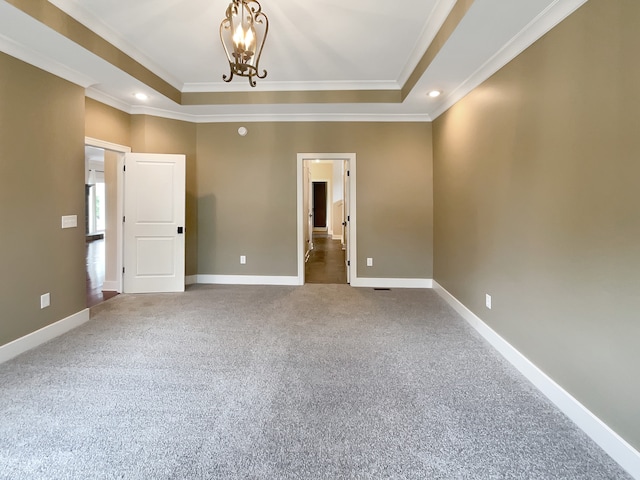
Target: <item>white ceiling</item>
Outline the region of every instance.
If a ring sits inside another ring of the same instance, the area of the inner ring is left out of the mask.
[[[252,89],[245,78],[236,78],[230,83],[222,82],[222,75],[230,73],[219,38],[219,27],[229,0],[48,0],[107,40],[182,92],[202,92],[344,90],[398,90],[404,85],[453,7],[455,0],[317,0],[310,2],[295,0],[261,0],[262,7],[269,19],[269,31],[260,65],[269,74]],[[403,103],[224,105],[179,105],[4,1],[0,0],[0,50],[86,87],[89,96],[131,113],[145,113],[196,121],[325,120],[409,120],[428,121],[436,117],[576,9],[587,0],[475,0],[463,19]],[[434,88],[444,92],[438,99],[429,99],[425,94]],[[150,98],[145,103],[134,99],[135,92],[146,92]]]

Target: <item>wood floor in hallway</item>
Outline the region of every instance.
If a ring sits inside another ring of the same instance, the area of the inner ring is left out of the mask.
[[[105,243],[104,239],[98,239],[86,243],[86,306],[91,307],[118,294],[117,292],[109,291],[102,292],[102,289],[105,277]]]
[[[333,240],[329,237],[325,235],[314,235],[313,240],[314,248],[311,252],[308,260],[305,265],[305,283],[334,284],[346,284],[347,280],[345,261],[345,253],[339,240]]]

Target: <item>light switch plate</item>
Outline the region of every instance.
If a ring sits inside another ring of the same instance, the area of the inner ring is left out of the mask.
[[[61,224],[63,229],[68,228],[73,228],[77,227],[77,215],[68,215],[66,216],[62,216],[62,220]]]
[[[41,309],[43,309],[49,306],[50,306],[50,293],[46,293],[40,296],[42,297],[40,298],[41,302]]]

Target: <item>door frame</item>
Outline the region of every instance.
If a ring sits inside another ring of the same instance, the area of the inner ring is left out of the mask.
[[[85,145],[104,149],[118,153],[117,165],[116,186],[116,212],[118,220],[123,218],[124,204],[124,157],[126,153],[131,153],[131,147],[117,144],[90,137],[85,137]],[[116,221],[116,261],[117,283],[116,290],[119,294],[123,292],[123,276],[121,272],[123,271],[123,249],[124,243],[123,226],[121,221]]]
[[[348,272],[348,277],[352,280],[356,277],[355,272],[357,272],[356,237],[357,230],[356,225],[356,153],[297,153],[297,246],[298,268],[297,285],[304,285],[305,281],[305,261],[304,229],[307,225],[303,205],[303,195],[304,181],[303,166],[305,160],[340,160],[346,162],[349,172],[348,180],[349,184],[349,215],[350,219],[347,223],[349,244],[347,246],[351,265],[347,266]]]

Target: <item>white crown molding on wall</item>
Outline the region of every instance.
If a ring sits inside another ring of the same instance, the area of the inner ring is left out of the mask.
[[[277,82],[261,81],[254,90],[257,91],[267,91],[271,92],[280,91],[332,91],[336,90],[340,91],[399,90],[402,86],[394,81],[358,81],[306,82]],[[203,82],[201,83],[185,83],[182,89],[182,93],[223,92],[247,92],[246,84],[240,83],[212,82]]]
[[[99,18],[89,12],[78,2],[74,0],[47,0],[52,4],[98,35],[136,61],[157,75],[178,90],[182,89],[183,83],[150,59],[137,48],[123,39]]]
[[[515,58],[553,28],[589,0],[556,0],[528,24],[505,45],[451,92],[443,97],[436,108],[431,114],[432,120],[436,119],[468,94]]]
[[[83,74],[45,56],[28,47],[18,43],[0,34],[0,51],[29,64],[84,88],[97,83],[95,79]]]
[[[87,87],[85,90],[85,96],[92,99],[126,113],[131,114],[132,109],[130,105],[93,88],[94,87]]]
[[[640,479],[640,453],[636,450],[577,400],[492,329],[456,298],[443,287],[434,281],[433,289],[477,331],[508,361],[542,393],[564,413],[623,468],[635,478]]]
[[[418,64],[438,33],[455,5],[457,0],[440,0],[434,8],[429,16],[421,33],[408,58],[406,63],[399,76],[397,82],[400,85],[404,85],[412,74]]]
[[[431,122],[431,117],[427,114],[294,114],[236,114],[198,115],[183,113],[143,106],[131,106],[93,88],[89,87],[85,92],[86,96],[107,105],[132,115],[147,115],[194,123],[221,123],[244,122],[248,123],[269,122]]]

